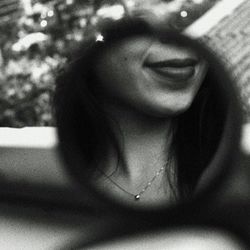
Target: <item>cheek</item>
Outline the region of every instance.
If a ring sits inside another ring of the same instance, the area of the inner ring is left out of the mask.
[[[139,39],[127,40],[122,43],[116,45],[102,53],[96,60],[96,64],[95,69],[100,86],[103,92],[109,96],[122,99],[131,98],[135,94],[141,73],[140,72],[144,57],[147,50],[152,44],[152,39]]]
[[[117,54],[115,57],[111,54],[108,56],[102,56],[98,61],[96,65],[96,69],[98,80],[100,83],[100,87],[103,93],[107,97],[116,98],[125,98],[126,95],[130,96],[133,92],[133,84],[136,78],[136,65],[131,60],[128,56],[124,56],[117,57]],[[133,65],[133,67],[130,66]]]
[[[208,67],[209,67],[207,62],[204,59],[200,64],[197,75],[197,82],[198,88],[200,87],[208,71]]]

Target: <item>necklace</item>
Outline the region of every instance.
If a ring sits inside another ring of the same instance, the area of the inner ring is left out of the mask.
[[[109,177],[109,176],[102,172],[103,174],[111,183],[124,192],[130,195],[131,196],[133,196],[135,201],[139,201],[143,193],[147,192],[146,191],[152,184],[156,179],[163,171],[164,170],[166,165],[168,165],[168,161],[169,162],[168,160],[165,165],[165,166],[161,167],[156,173],[153,177],[145,186],[141,191],[136,194],[134,194],[128,191],[121,186]]]

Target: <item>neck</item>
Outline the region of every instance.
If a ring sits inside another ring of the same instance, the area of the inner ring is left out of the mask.
[[[145,115],[135,111],[126,110],[119,107],[119,109],[113,108],[109,108],[109,112],[111,116],[115,121],[113,124],[122,154],[122,160],[117,171],[117,174],[128,178],[132,182],[138,180],[143,176],[147,179],[155,174],[156,171],[166,164],[170,147],[172,140],[174,121],[168,118],[161,118]],[[112,173],[115,168],[115,166],[109,163],[108,172],[106,173]],[[111,161],[115,162],[112,156]]]

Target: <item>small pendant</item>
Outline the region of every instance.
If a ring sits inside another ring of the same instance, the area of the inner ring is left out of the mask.
[[[140,198],[140,195],[138,194],[134,196],[134,197],[137,202]]]

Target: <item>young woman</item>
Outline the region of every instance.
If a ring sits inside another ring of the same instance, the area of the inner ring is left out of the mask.
[[[147,205],[155,205],[168,202],[173,203],[180,199],[189,197],[194,191],[200,177],[212,158],[217,148],[223,128],[226,112],[226,105],[222,105],[220,94],[216,91],[217,83],[204,59],[191,48],[180,43],[174,43],[165,39],[158,39],[148,24],[144,21],[130,18],[114,24],[108,27],[103,27],[97,39],[93,38],[83,44],[80,55],[58,79],[55,98],[55,104],[59,136],[65,158],[71,168],[71,172],[94,184],[98,190],[113,195],[123,201],[131,203]]]

